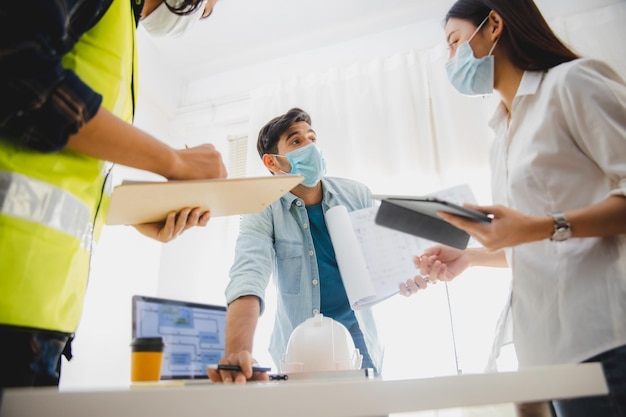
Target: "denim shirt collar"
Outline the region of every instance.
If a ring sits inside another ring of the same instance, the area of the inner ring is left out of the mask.
[[[332,182],[327,181],[325,177],[321,179],[322,187],[322,200],[321,202],[324,213],[329,208],[337,204],[333,204],[339,194],[338,190],[333,186]],[[281,199],[282,206],[287,210],[289,210],[296,200],[302,200],[291,192],[287,192]]]

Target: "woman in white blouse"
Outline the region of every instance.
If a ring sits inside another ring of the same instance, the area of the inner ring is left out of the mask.
[[[446,67],[451,84],[462,94],[481,95],[497,92],[502,100],[490,123],[496,135],[491,155],[493,206],[468,206],[493,216],[491,224],[480,224],[441,212],[441,217],[475,237],[484,247],[462,251],[442,246],[432,247],[415,259],[416,268],[432,282],[452,280],[469,266],[510,266],[513,272],[512,303],[514,341],[520,367],[592,361],[602,362],[610,392],[607,396],[553,402],[557,416],[626,416],[626,85],[617,73],[601,61],[579,58],[554,35],[532,0],[458,0],[446,15],[445,33],[451,55]],[[424,279],[418,277],[407,282],[405,293],[424,287]]]

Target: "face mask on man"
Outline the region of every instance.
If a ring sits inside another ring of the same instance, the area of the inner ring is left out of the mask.
[[[316,185],[326,173],[326,162],[318,146],[314,142],[307,145],[287,153],[284,155],[279,155],[287,158],[292,167],[289,174],[295,174],[303,176],[304,180],[300,183],[307,187],[312,187]]]
[[[194,11],[189,14],[183,15],[179,15],[170,11],[164,1],[158,6],[146,17],[140,20],[144,28],[152,35],[157,37],[164,36],[179,37],[184,35],[190,31],[193,26],[201,19],[207,0],[203,0]]]
[[[446,69],[448,77],[451,83],[457,90],[461,94],[472,96],[493,94],[494,82],[494,58],[492,54],[498,40],[495,41],[488,55],[479,59],[475,58],[474,53],[470,45],[471,41],[488,19],[488,17],[486,17],[469,39],[458,47],[455,56],[446,63]]]

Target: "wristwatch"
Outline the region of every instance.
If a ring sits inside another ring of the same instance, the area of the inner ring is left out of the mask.
[[[554,223],[554,231],[550,239],[550,240],[555,241],[564,241],[570,238],[572,233],[571,230],[571,226],[569,222],[565,216],[562,212],[555,212],[549,214],[553,217]]]

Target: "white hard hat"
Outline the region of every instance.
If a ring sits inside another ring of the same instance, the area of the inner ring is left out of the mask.
[[[361,367],[363,357],[355,346],[351,335],[345,326],[338,322],[321,314],[316,314],[315,316],[306,320],[296,327],[290,336],[286,352],[281,358],[281,372],[322,372],[340,370],[353,370]]]

